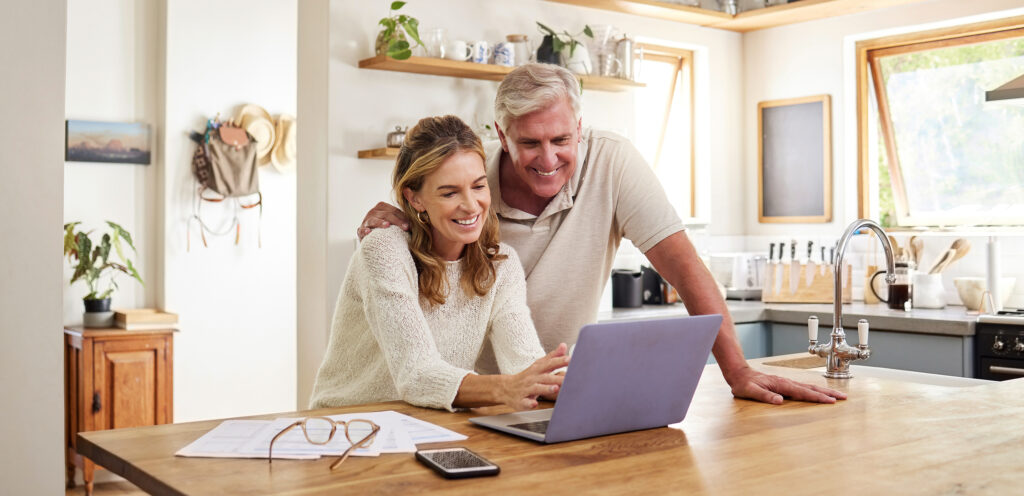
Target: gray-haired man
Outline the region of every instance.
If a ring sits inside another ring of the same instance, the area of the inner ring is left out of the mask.
[[[495,101],[495,115],[500,141],[486,144],[488,181],[492,192],[492,205],[499,219],[502,239],[517,250],[527,276],[527,301],[542,343],[547,351],[561,342],[574,343],[579,327],[596,319],[597,307],[617,249],[623,237],[630,239],[647,257],[659,273],[677,289],[690,314],[722,314],[725,318],[712,351],[734,396],[779,404],[784,396],[799,400],[827,403],[847,397],[841,392],[757,372],[746,364],[729,312],[712,278],[685,234],[684,228],[656,177],[629,141],[614,134],[595,131],[583,135],[578,85],[574,75],[559,66],[529,63],[512,71],[499,86]],[[370,211],[358,231],[360,238],[372,229],[395,224],[407,229],[406,220],[395,207],[382,202]]]

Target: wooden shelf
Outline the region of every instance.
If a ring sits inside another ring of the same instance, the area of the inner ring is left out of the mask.
[[[733,16],[717,11],[650,0],[547,0],[549,1],[637,15],[739,32],[745,32],[825,18],[834,17],[924,1],[922,0],[801,0],[797,2],[746,11]]]
[[[362,150],[358,151],[358,158],[365,159],[372,159],[391,160],[395,159],[398,155],[400,148],[387,147],[385,148],[380,148],[368,150]]]
[[[483,64],[426,57],[411,57],[406,60],[397,60],[381,55],[359,61],[359,68],[443,76],[496,81],[502,80],[513,68],[491,64]],[[630,88],[644,87],[644,84],[619,78],[592,76],[580,76],[584,90],[617,91],[624,91]]]

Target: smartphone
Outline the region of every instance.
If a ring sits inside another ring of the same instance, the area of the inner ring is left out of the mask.
[[[422,463],[433,469],[445,478],[462,478],[497,475],[500,471],[499,467],[493,463],[468,449],[460,447],[452,448],[422,450],[416,451],[416,458]]]

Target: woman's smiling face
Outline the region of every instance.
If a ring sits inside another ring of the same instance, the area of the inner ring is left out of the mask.
[[[460,151],[447,158],[435,171],[424,178],[423,186],[417,192],[405,187],[403,194],[408,202],[419,212],[426,212],[432,233],[433,252],[446,260],[456,260],[461,257],[465,245],[475,242],[481,235],[490,203],[490,194],[483,159],[474,151]]]

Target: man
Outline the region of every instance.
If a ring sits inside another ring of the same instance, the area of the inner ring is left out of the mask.
[[[631,143],[617,135],[597,131],[584,134],[581,123],[578,84],[573,74],[561,67],[545,64],[526,64],[509,73],[499,87],[495,100],[495,119],[500,141],[486,144],[488,182],[492,192],[492,205],[499,218],[502,240],[517,250],[526,275],[528,304],[543,346],[548,351],[561,342],[574,343],[580,326],[595,321],[599,301],[621,239],[629,238],[647,257],[661,275],[677,289],[690,314],[723,314],[724,320],[712,351],[734,396],[780,405],[784,396],[799,400],[829,403],[847,397],[841,392],[760,373],[747,366],[730,315],[711,275],[698,256],[658,180]],[[360,238],[374,228],[395,224],[407,229],[407,220],[392,206],[382,202],[369,212],[358,232]]]

